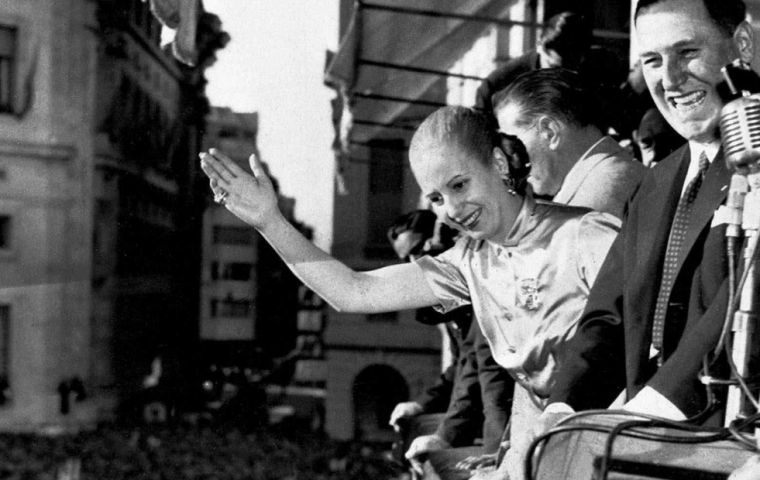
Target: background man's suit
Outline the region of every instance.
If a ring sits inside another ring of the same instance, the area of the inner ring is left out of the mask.
[[[611,137],[605,136],[582,157],[575,164],[566,175],[559,190],[553,198],[553,202],[576,206],[581,206],[612,214],[622,219],[625,204],[638,186],[646,169],[640,162],[634,160],[630,153],[624,149]]]
[[[508,372],[496,362],[477,322],[473,322],[465,341],[469,348],[458,360],[458,373],[447,412],[436,433],[454,447],[469,445],[482,433],[483,453],[495,453],[510,415],[512,394],[514,383]]]
[[[703,355],[713,349],[720,333],[725,312],[727,264],[725,250],[725,225],[711,225],[713,213],[726,199],[730,175],[720,152],[706,173],[694,205],[682,259],[679,264],[666,322],[663,365],[658,369],[649,357],[652,334],[652,321],[670,228],[690,160],[687,144],[672,154],[646,175],[629,206],[621,231],[602,267],[592,291],[577,334],[560,354],[563,367],[550,401],[566,402],[577,410],[607,407],[625,385],[628,400],[647,384],[663,395],[688,416],[695,414],[704,406],[704,387],[696,380]]]

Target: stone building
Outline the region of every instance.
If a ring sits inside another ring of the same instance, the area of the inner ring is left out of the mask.
[[[222,206],[215,203],[208,197],[203,219],[203,259],[200,304],[200,337],[204,350],[204,356],[210,363],[224,365],[241,363],[242,358],[229,358],[233,356],[246,357],[252,354],[256,323],[255,298],[257,249],[258,239],[255,231],[239,220]],[[258,115],[254,113],[238,113],[226,108],[213,107],[208,115],[206,132],[204,136],[204,150],[213,147],[220,149],[232,158],[243,168],[247,168],[247,158],[250,153],[256,153],[256,137],[258,130]]]
[[[214,203],[208,194],[203,219],[203,260],[200,308],[201,313],[200,334],[204,362],[226,365],[252,366],[256,363],[287,354],[295,346],[299,282],[256,231],[235,217],[222,206]],[[258,114],[235,112],[225,107],[212,107],[208,117],[203,149],[214,147],[226,153],[242,168],[249,171],[248,158],[251,153],[258,154],[256,139],[258,131]],[[294,219],[295,200],[279,194],[279,206],[284,215],[308,235],[308,229]],[[279,190],[276,178],[272,178],[275,188]]]
[[[7,385],[0,401],[0,429],[35,429],[49,426],[80,426],[112,413],[117,402],[137,393],[154,357],[161,356],[169,364],[193,366],[189,346],[197,343],[198,321],[197,298],[200,263],[201,187],[197,156],[206,108],[203,69],[226,39],[215,16],[201,12],[198,25],[199,67],[183,67],[159,46],[161,27],[142,0],[33,0],[0,3],[0,280],[0,379]],[[189,371],[170,372],[176,378],[189,377]]]

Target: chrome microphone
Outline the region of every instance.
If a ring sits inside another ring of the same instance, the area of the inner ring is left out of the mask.
[[[740,97],[726,104],[721,111],[720,123],[721,139],[724,150],[724,155],[728,166],[734,170],[744,167],[750,167],[744,152],[752,150],[760,150],[760,92]]]
[[[760,151],[760,77],[744,62],[737,60],[721,69],[725,80],[725,86],[721,84],[723,96],[730,99],[721,110],[720,121],[721,140],[727,165],[730,169],[743,173],[747,169],[756,170],[760,161],[760,155],[755,158],[748,156],[747,152],[756,150]]]
[[[721,110],[720,123],[721,141],[727,166],[735,172],[730,185],[726,207],[727,236],[739,236],[740,229],[757,231],[760,209],[758,193],[760,186],[760,77],[744,62],[737,60],[721,69],[726,82],[718,87],[725,100],[729,100]],[[746,196],[752,190],[753,195]]]
[[[739,305],[733,316],[730,356],[735,366],[735,374],[739,377],[747,377],[749,373],[749,360],[756,353],[756,321],[760,300],[756,273],[758,266],[752,253],[757,245],[760,222],[760,77],[745,63],[738,60],[721,69],[726,82],[717,87],[727,102],[721,110],[720,121],[721,140],[727,167],[734,171],[725,207],[720,207],[714,215],[719,216],[721,208],[725,208],[726,237],[729,255],[734,255],[730,247],[736,244],[740,235],[744,233],[745,243],[742,256],[743,270],[749,275],[738,293]],[[737,418],[744,418],[753,413],[750,403],[738,386],[732,385],[728,388],[725,420],[727,424]]]

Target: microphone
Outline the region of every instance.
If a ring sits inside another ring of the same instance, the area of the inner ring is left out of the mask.
[[[734,173],[731,179],[725,207],[719,207],[717,214],[724,208],[726,221],[727,226],[725,236],[731,238],[738,238],[742,236],[743,213],[745,206],[745,198],[748,191],[748,182],[745,176]]]
[[[735,172],[732,177],[725,210],[727,227],[726,231],[728,255],[733,255],[733,249],[743,232],[747,240],[742,255],[747,280],[738,293],[739,301],[738,309],[733,313],[731,350],[730,355],[735,367],[735,374],[740,378],[748,376],[749,364],[757,338],[754,334],[759,302],[755,259],[752,253],[757,244],[760,225],[760,77],[744,62],[737,60],[721,69],[726,82],[717,87],[726,102],[721,111],[720,121],[721,140],[727,167]],[[727,391],[725,423],[729,423],[734,419],[752,414],[751,407],[740,388],[732,384]],[[716,217],[722,212],[718,209]]]
[[[760,187],[760,155],[754,155],[754,151],[760,152],[760,78],[747,63],[737,59],[721,69],[725,81],[718,88],[721,95],[727,102],[721,110],[720,123],[721,141],[727,166],[736,173],[732,176],[726,207],[727,236],[738,237],[740,233],[740,228],[757,230],[760,208],[755,195],[748,196],[748,202],[745,206],[745,198],[749,190],[756,193]]]
[[[748,64],[740,60],[737,60],[721,69],[725,82],[718,87],[721,94],[727,102],[721,110],[720,119],[720,125],[721,139],[727,164],[730,169],[743,173],[749,165],[753,171],[759,166],[760,157],[753,159],[747,157],[746,152],[753,150],[760,150],[760,77],[750,68]]]

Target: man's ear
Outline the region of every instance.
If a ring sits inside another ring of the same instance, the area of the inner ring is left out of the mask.
[[[754,34],[751,25],[744,20],[736,29],[733,35],[733,40],[740,59],[748,64],[752,61],[754,54]]]
[[[560,122],[553,118],[547,115],[540,117],[537,123],[537,131],[545,146],[551,149],[557,149],[562,138],[563,126]]]

